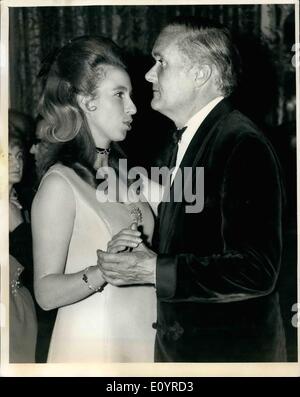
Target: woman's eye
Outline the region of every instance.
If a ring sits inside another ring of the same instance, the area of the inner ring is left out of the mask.
[[[23,153],[15,154],[17,155],[10,153],[8,155],[9,160],[15,159],[18,160],[23,160],[24,158],[24,157]]]
[[[117,92],[116,95],[118,98],[122,98],[124,95],[124,93],[122,92]]]

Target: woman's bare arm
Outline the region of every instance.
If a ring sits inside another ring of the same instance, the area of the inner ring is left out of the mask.
[[[92,263],[88,272],[88,283],[83,281],[84,270],[80,272],[71,274],[64,274],[70,240],[72,235],[75,216],[75,201],[72,189],[67,182],[58,174],[52,173],[45,178],[34,200],[32,208],[32,223],[33,245],[34,269],[34,281],[35,295],[38,303],[45,310],[49,310],[76,302],[85,298],[94,292],[87,286],[89,284],[96,288],[100,287],[104,282],[99,267]]]

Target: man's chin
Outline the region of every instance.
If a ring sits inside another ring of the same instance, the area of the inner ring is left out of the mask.
[[[160,113],[160,105],[158,100],[154,98],[153,98],[151,102],[151,108],[156,111],[159,111]]]

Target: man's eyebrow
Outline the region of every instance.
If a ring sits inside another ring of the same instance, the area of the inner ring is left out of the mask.
[[[152,54],[153,57],[156,58],[160,58],[163,56],[157,51],[153,51]]]

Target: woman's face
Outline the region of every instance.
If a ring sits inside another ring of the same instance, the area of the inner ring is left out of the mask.
[[[22,178],[23,173],[24,159],[24,154],[22,149],[18,146],[13,145],[9,145],[9,182],[12,186],[13,185],[20,182]]]
[[[120,68],[109,65],[106,69],[106,75],[104,79],[96,90],[95,98],[90,103],[90,110],[86,111],[87,120],[94,140],[97,147],[107,148],[111,141],[121,141],[125,139],[128,131],[131,129],[132,117],[136,112],[136,108],[131,98],[132,89],[130,79],[126,71]]]
[[[46,154],[46,150],[45,145],[42,141],[41,139],[40,128],[42,120],[37,123],[36,130],[36,136],[35,140],[30,149],[30,152],[34,157],[36,168],[40,168],[40,164],[42,163],[43,159]]]

